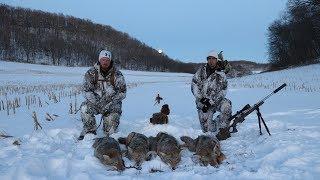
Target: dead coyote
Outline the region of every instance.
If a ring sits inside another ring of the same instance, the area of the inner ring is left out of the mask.
[[[135,167],[139,169],[141,168],[141,164],[146,160],[150,160],[151,156],[151,154],[149,150],[149,142],[148,138],[144,135],[139,133],[133,132],[131,132],[126,138],[122,138],[122,137],[118,139],[119,143],[124,144],[125,144],[127,149],[126,154],[127,157],[135,162]]]
[[[95,139],[95,141],[93,145],[94,151],[94,156],[98,158],[101,162],[102,164],[111,166],[117,170],[119,171],[123,171],[125,168],[124,161],[123,163],[120,147],[118,141],[117,142],[114,138],[108,137],[102,137],[104,138],[99,138]]]
[[[177,141],[174,137],[168,134],[163,132],[159,132],[156,137],[149,137],[151,148],[151,150],[156,152],[159,157],[160,157],[162,161],[169,165],[172,169],[173,170],[175,170],[178,164],[181,160],[181,156],[180,154],[181,150],[180,146]]]
[[[200,161],[201,165],[207,166],[209,164],[216,167],[220,164],[222,163],[222,162],[225,158],[224,154],[221,151],[221,149],[219,141],[214,137],[202,135],[201,135],[194,139],[186,136],[182,136],[180,139],[186,143],[182,146],[186,146],[191,152],[195,152],[195,153],[194,157],[196,161]]]

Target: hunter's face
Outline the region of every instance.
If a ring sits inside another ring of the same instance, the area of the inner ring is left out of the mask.
[[[213,57],[214,56],[209,56],[208,58],[207,56],[207,61],[210,67],[212,68],[216,67],[217,63],[217,58]]]
[[[109,58],[105,57],[104,57],[99,60],[101,68],[106,69],[108,69],[109,65],[110,67],[111,61]]]

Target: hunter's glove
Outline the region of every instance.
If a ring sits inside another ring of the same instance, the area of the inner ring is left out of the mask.
[[[209,108],[208,106],[204,105],[202,108],[202,112],[204,113],[208,113],[207,112]]]
[[[226,75],[229,71],[230,73],[231,67],[230,63],[226,60],[224,61],[218,61],[217,64],[217,71],[223,71]]]
[[[225,61],[225,70],[224,71],[226,75],[228,72],[230,72],[231,68],[231,66],[229,62],[227,61]]]
[[[209,99],[207,98],[202,98],[200,101],[202,104],[208,107],[212,106],[212,104],[211,104]]]
[[[199,101],[203,104],[202,110],[205,114],[212,105],[213,105],[213,101],[207,98],[203,98]]]

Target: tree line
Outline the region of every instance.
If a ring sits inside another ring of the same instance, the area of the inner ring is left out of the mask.
[[[81,19],[61,14],[49,13],[42,11],[11,7],[0,3],[0,58],[4,60],[22,62],[41,64],[72,66],[91,66],[97,61],[100,50],[107,48],[113,53],[113,59],[120,68],[135,70],[158,71],[183,72],[194,73],[199,65],[195,63],[185,63],[169,58],[166,54],[161,53],[136,39],[130,36],[126,33],[115,30],[111,26],[94,23],[89,20]]]
[[[281,68],[285,68],[290,66],[294,66],[306,64],[316,63],[320,62],[320,0],[289,0],[286,5],[286,9],[282,16],[271,24],[268,29],[268,47],[269,61],[273,69]]]

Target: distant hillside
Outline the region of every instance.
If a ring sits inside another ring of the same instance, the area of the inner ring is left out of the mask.
[[[231,66],[231,70],[227,75],[227,77],[231,78],[244,76],[246,75],[250,75],[256,72],[262,72],[268,70],[269,65],[267,64],[258,63],[250,61],[242,60],[238,60],[236,61],[229,61],[229,62]],[[205,63],[198,63],[193,65],[197,68],[194,69],[196,69]]]
[[[269,65],[267,64],[258,63],[244,60],[240,60],[236,61],[230,61],[231,67],[232,65],[232,69],[231,72],[227,75],[230,77],[239,77],[241,76],[253,74],[253,73],[266,71],[268,69]]]
[[[135,70],[158,71],[185,72],[191,73],[195,71],[193,63],[185,63],[173,60],[163,53],[161,54],[156,50],[141,42],[125,33],[116,30],[109,26],[94,23],[89,20],[85,20],[61,14],[56,14],[21,8],[15,8],[0,4],[0,58],[5,60],[41,64],[72,66],[90,66],[97,61],[99,50],[106,48],[112,52],[114,59],[121,68]]]
[[[125,33],[115,30],[110,26],[93,23],[89,20],[85,20],[61,14],[56,14],[21,8],[14,8],[6,5],[0,4],[0,59],[3,60],[40,64],[56,65],[61,66],[91,66],[97,61],[99,50],[106,48],[112,52],[114,59],[118,66],[124,69],[150,71],[159,71],[178,72],[195,73],[201,63],[186,63],[176,60],[171,59],[167,55],[158,53],[158,51],[141,42]],[[261,65],[253,62],[245,61],[231,61],[232,69],[228,77],[236,77],[250,74],[257,69],[263,68],[266,65]]]
[[[266,70],[268,68],[268,64],[264,63],[258,63],[250,61],[244,60],[236,60],[234,61],[230,61],[231,65],[235,66],[238,65],[245,66],[250,69],[254,71],[262,70]]]

